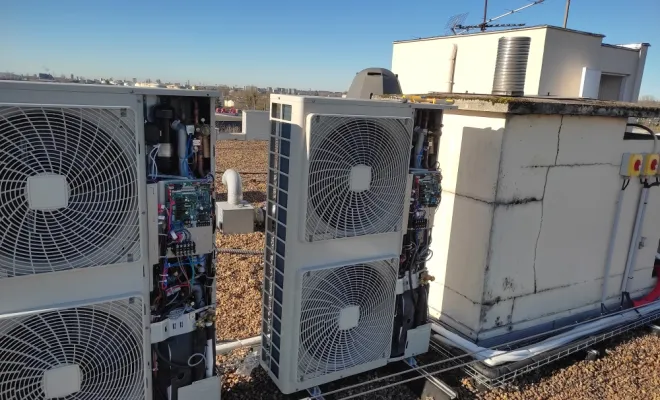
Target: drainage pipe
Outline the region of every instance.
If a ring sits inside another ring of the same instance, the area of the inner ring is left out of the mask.
[[[629,183],[629,180],[625,180],[618,194],[615,207],[614,219],[610,236],[606,258],[604,276],[602,288],[601,303],[601,311],[606,311],[605,304],[607,294],[607,289],[613,256],[620,219],[621,211],[622,209],[623,195]]]
[[[261,336],[256,336],[249,338],[243,339],[230,342],[217,344],[215,348],[216,354],[219,355],[226,354],[230,352],[238,349],[260,345],[261,341]]]
[[[457,44],[452,44],[452,48],[451,53],[449,60],[449,67],[448,72],[446,89],[446,93],[453,93],[455,70],[457,55]]]
[[[655,302],[650,305],[612,315],[579,325],[563,333],[553,336],[535,344],[511,351],[495,350],[481,347],[474,343],[467,340],[437,324],[432,324],[432,330],[438,334],[433,337],[445,344],[462,349],[489,366],[497,366],[505,363],[521,361],[555,349],[581,338],[626,322],[631,322],[651,313],[660,311],[660,302]]]
[[[227,169],[223,174],[222,179],[222,183],[227,186],[227,202],[233,205],[237,205],[241,203],[243,199],[242,190],[242,186],[241,179],[239,174],[236,170],[232,169]]]
[[[649,194],[649,185],[645,182],[643,187],[641,193],[637,210],[637,213],[630,244],[627,259],[626,265],[623,276],[620,289],[622,293],[627,293],[628,281],[636,263],[639,246],[639,237],[641,233]]]

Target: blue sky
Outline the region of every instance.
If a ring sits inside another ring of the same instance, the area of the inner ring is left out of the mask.
[[[36,73],[48,68],[51,73],[101,77],[153,79],[227,84],[346,90],[356,72],[366,67],[391,67],[392,40],[441,35],[450,16],[469,11],[467,23],[477,23],[483,14],[483,0],[450,1],[446,0],[337,0],[324,2],[296,0],[265,1],[147,0],[63,0],[57,1],[3,0],[0,15],[0,71]],[[641,93],[660,96],[660,0],[573,0],[568,28],[606,34],[604,41],[613,44],[651,42]],[[501,22],[562,25],[565,0],[547,0],[542,4],[506,18]],[[526,4],[528,0],[489,0],[489,15],[494,16]]]

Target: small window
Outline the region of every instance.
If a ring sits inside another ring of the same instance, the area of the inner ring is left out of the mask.
[[[283,105],[282,106],[282,112],[281,119],[288,121],[291,121],[292,115],[291,117],[292,111],[292,106],[290,105],[285,104]]]
[[[280,104],[278,103],[272,103],[271,106],[271,117],[279,119],[280,117]]]

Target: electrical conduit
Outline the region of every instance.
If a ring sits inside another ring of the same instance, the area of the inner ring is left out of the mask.
[[[642,231],[644,218],[648,201],[649,191],[650,188],[647,183],[644,183],[640,197],[634,226],[628,253],[626,265],[623,276],[620,289],[622,294],[627,293],[628,281],[636,263],[639,246],[639,238]]]
[[[611,232],[607,252],[601,298],[601,311],[606,311],[605,304],[607,295],[607,291],[613,256],[619,224],[622,207],[623,195],[628,185],[629,181],[624,180],[622,187],[618,194],[615,207],[615,214]]]

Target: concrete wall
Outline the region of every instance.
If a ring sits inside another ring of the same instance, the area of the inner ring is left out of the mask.
[[[447,320],[466,334],[477,331],[479,326],[481,303],[485,275],[484,270],[488,257],[488,244],[498,177],[497,173],[500,160],[500,151],[505,122],[504,114],[496,117],[491,113],[453,111],[444,115],[443,122],[444,126],[439,148],[439,156],[443,177],[442,200],[435,215],[431,249],[434,255],[427,265],[436,279],[431,285],[429,302],[431,315]]]
[[[455,67],[453,93],[491,93],[493,81],[499,37],[526,36],[532,37],[524,94],[537,95],[542,63],[546,29],[524,29],[515,31],[444,37],[414,41],[393,43],[392,71],[398,75],[404,94],[421,94],[433,91],[447,92],[449,77],[451,52],[453,43],[457,45],[457,54]]]
[[[242,114],[242,127],[241,132],[233,133],[218,133],[218,140],[268,140],[270,133],[270,126],[269,111],[249,110],[244,110]],[[229,120],[227,116],[221,116],[226,119]],[[229,117],[233,119],[238,117]],[[216,114],[217,117],[220,114]]]
[[[437,282],[431,289],[430,304],[440,318],[473,339],[483,340],[599,308],[603,280],[605,259],[617,194],[621,187],[619,168],[622,152],[651,152],[652,144],[648,141],[622,141],[626,118],[562,116],[506,116],[499,114],[469,118],[461,112],[446,114],[440,150],[442,170],[445,175],[442,203],[435,217],[433,249],[434,255],[428,265]],[[660,236],[660,187],[651,191],[643,233],[647,246],[640,250],[629,289],[636,295],[644,293],[656,284],[651,272]],[[612,303],[617,303],[641,186],[633,180],[625,192],[622,212],[608,288],[608,297]]]
[[[601,46],[600,53],[600,63],[599,68],[603,74],[624,75],[622,95],[619,100],[637,102],[637,96],[635,96],[635,90],[638,94],[641,81],[641,77],[637,80],[638,68],[640,61],[640,51],[621,47]]]
[[[246,136],[247,140],[268,140],[270,133],[270,118],[269,111],[247,110],[243,110],[242,131]]]
[[[539,88],[539,94],[563,97],[579,97],[579,91],[583,67],[600,69],[599,60],[602,37],[571,32],[555,29],[547,29],[545,48],[543,56],[543,66]]]

